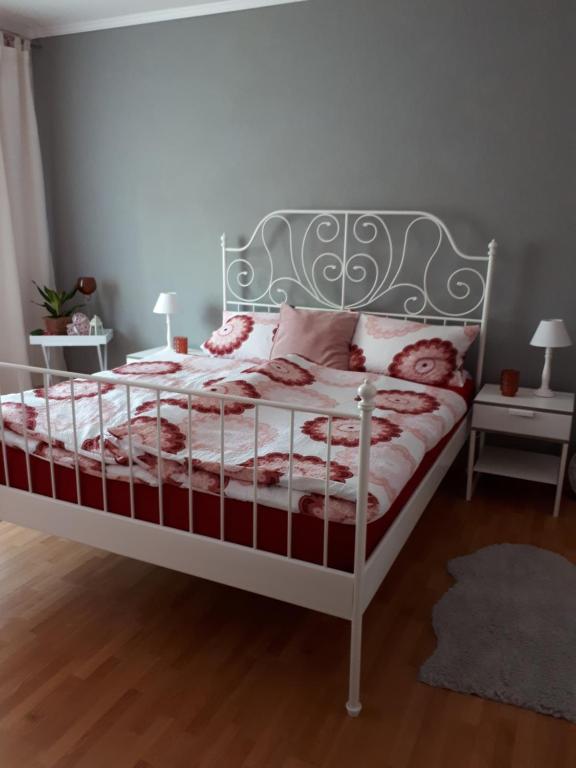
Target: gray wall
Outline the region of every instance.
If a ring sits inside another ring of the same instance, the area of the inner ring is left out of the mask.
[[[150,312],[159,289],[175,289],[186,302],[175,329],[199,342],[210,328],[220,307],[219,234],[225,229],[233,238],[246,234],[264,212],[281,207],[408,207],[434,211],[452,224],[461,248],[480,253],[493,235],[500,243],[489,339],[487,376],[496,377],[501,367],[520,367],[524,384],[537,383],[543,355],[527,345],[540,317],[565,317],[576,341],[575,285],[576,115],[573,104],[575,4],[568,0],[385,0],[311,0],[307,3],[46,40],[34,55],[38,110],[46,167],[54,252],[60,282],[70,285],[79,274],[95,274],[100,284],[97,302],[105,320],[116,328],[115,361],[128,351],[162,343],[162,320]],[[575,349],[556,354],[553,385],[574,388]],[[74,358],[75,368],[88,361]]]

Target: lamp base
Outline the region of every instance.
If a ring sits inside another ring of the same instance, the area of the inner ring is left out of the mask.
[[[547,347],[545,350],[545,360],[542,372],[541,384],[534,394],[539,397],[544,397],[549,398],[554,397],[554,394],[550,388],[551,370],[552,348]]]
[[[167,312],[166,317],[166,344],[165,351],[172,350],[172,341],[171,318],[171,314]]]

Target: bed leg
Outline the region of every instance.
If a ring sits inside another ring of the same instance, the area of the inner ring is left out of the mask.
[[[348,700],[346,703],[346,709],[349,716],[356,717],[360,714],[362,707],[360,700],[361,657],[362,645],[362,613],[358,616],[354,616],[351,621],[350,648],[349,691]]]
[[[374,399],[378,391],[367,378],[358,389],[360,417],[360,424],[358,484],[358,496],[356,504],[356,520],[354,566],[354,579],[351,617],[349,692],[346,708],[349,716],[356,717],[361,713],[360,690],[363,608],[362,580],[365,568],[367,515],[372,416],[374,408]]]

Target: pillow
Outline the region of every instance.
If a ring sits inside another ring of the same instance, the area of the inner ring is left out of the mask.
[[[284,357],[289,354],[298,354],[313,362],[323,366],[347,370],[349,366],[350,345],[359,314],[352,312],[339,312],[296,309],[284,303],[280,309],[279,325],[275,335],[271,358]]]
[[[420,322],[384,317],[362,313],[359,318],[350,349],[350,370],[368,371],[434,386],[462,386],[464,381],[462,369],[465,354],[478,335],[481,326],[454,325],[450,326],[428,325]]]
[[[210,355],[214,357],[229,357],[239,359],[269,359],[272,348],[273,336],[279,321],[279,312],[255,312],[251,313],[224,311],[222,326],[213,332],[209,339],[202,344],[201,348]]]

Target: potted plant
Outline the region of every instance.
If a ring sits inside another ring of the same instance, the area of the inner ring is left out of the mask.
[[[66,334],[66,326],[69,324],[71,315],[79,308],[84,305],[77,305],[69,306],[69,303],[77,293],[78,289],[76,286],[72,291],[58,291],[45,286],[42,288],[34,280],[33,282],[43,300],[41,303],[37,302],[32,302],[47,310],[48,315],[43,318],[46,333],[58,335]]]

